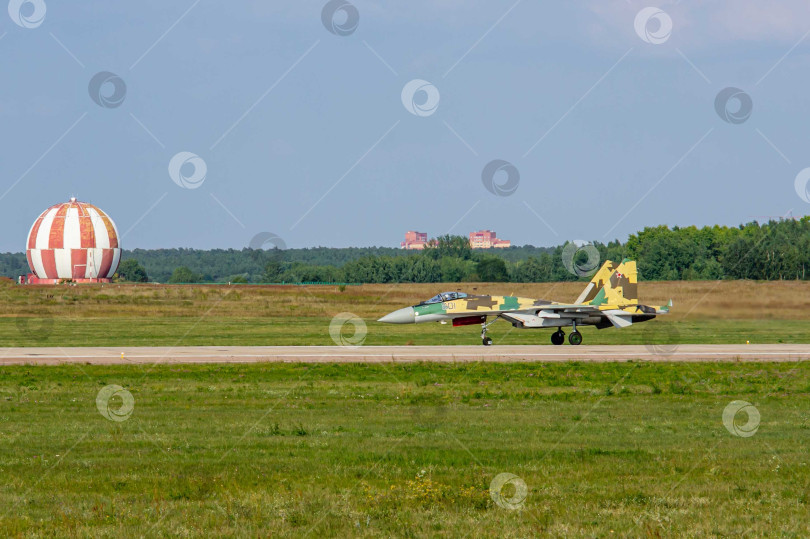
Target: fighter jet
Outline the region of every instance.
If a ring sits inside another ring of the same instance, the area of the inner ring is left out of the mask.
[[[508,296],[472,295],[461,292],[444,292],[416,305],[399,309],[380,318],[379,322],[399,324],[452,321],[453,327],[480,324],[483,345],[492,345],[492,339],[486,335],[488,327],[499,319],[509,322],[516,328],[558,328],[551,335],[551,344],[562,345],[565,339],[564,327],[573,327],[567,339],[571,345],[579,345],[582,341],[582,334],[577,330],[578,326],[591,325],[599,329],[611,327],[622,328],[652,319],[661,314],[667,314],[672,304],[671,299],[667,305],[656,307],[639,304],[636,261],[625,259],[618,265],[608,260],[596,273],[574,303],[562,303],[545,300]]]

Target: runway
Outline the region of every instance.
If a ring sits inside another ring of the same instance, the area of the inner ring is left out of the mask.
[[[736,361],[755,362],[795,362],[810,359],[810,344],[740,345],[720,345],[684,344],[676,346],[653,348],[642,345],[520,346],[358,346],[245,346],[133,347],[71,347],[11,348],[0,349],[0,365],[123,364],[161,364],[291,362],[314,363],[393,363],[426,361],[431,362],[563,362],[568,361],[591,362],[618,362],[632,360],[666,362]]]

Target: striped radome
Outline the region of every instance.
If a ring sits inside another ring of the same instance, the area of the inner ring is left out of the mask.
[[[69,202],[57,204],[47,209],[36,219],[29,233],[26,253],[29,265],[33,273],[41,279],[82,279],[111,278],[116,271],[120,260],[121,252],[116,225],[103,211],[93,205],[71,198]]]

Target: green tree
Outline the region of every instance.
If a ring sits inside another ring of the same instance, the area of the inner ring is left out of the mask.
[[[279,261],[275,260],[271,260],[265,264],[264,274],[262,278],[262,282],[269,283],[273,283],[282,281],[282,277],[283,269],[282,265]]]
[[[117,272],[121,280],[132,282],[148,282],[148,276],[146,271],[136,259],[128,259],[121,262]]]
[[[463,282],[475,269],[475,265],[472,261],[454,257],[446,257],[439,260],[442,282]]]
[[[504,260],[492,256],[488,256],[481,259],[476,266],[476,272],[481,280],[484,282],[504,282],[509,280],[509,276],[506,264]]]
[[[386,283],[403,282],[473,282],[483,280],[505,280],[504,267],[514,282],[543,282],[574,281],[584,279],[565,269],[562,258],[564,245],[549,247],[522,246],[505,249],[471,250],[466,237],[446,235],[439,238],[423,252],[386,247],[310,248],[275,250],[251,249],[163,249],[126,251],[118,275],[128,281],[155,280],[161,282],[226,282],[241,274],[249,282],[295,282],[308,281]],[[810,279],[810,215],[799,219],[776,220],[765,223],[752,222],[736,227],[717,226],[697,227],[649,227],[630,236],[625,244],[613,239],[608,244],[594,243],[602,263],[607,260],[618,262],[627,257],[638,261],[639,280],[751,279],[763,280],[786,279]],[[0,275],[15,277],[29,272],[25,253],[0,253]],[[587,255],[581,251],[576,256],[581,264]]]
[[[469,243],[469,239],[463,236],[453,235],[448,234],[439,237],[427,244],[424,250],[425,255],[434,260],[438,260],[447,257],[454,257],[464,259],[472,259],[473,253]]]
[[[184,266],[179,267],[175,268],[168,282],[171,283],[196,283],[202,281],[202,275],[192,272],[189,268]]]
[[[518,282],[547,282],[551,280],[551,257],[545,253],[541,256],[546,260],[540,260],[534,257],[530,257],[525,261],[518,264],[513,272],[513,281]]]
[[[402,280],[407,282],[424,283],[428,283],[441,282],[441,270],[438,262],[429,258],[424,257],[413,257],[413,262],[404,276]]]

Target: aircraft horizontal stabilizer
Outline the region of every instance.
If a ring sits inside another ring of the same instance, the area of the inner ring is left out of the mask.
[[[632,319],[632,315],[624,311],[620,310],[609,310],[603,312],[607,317],[614,327],[618,328],[622,328],[627,327],[633,324]]]

